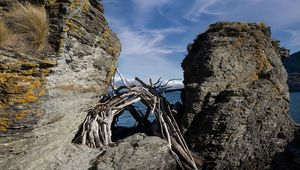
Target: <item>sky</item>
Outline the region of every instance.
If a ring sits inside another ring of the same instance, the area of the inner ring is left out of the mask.
[[[210,24],[221,21],[260,22],[264,22],[271,27],[272,33],[272,37],[281,41],[281,45],[291,50],[292,53],[300,50],[300,0],[103,0],[105,11],[105,15],[112,30],[117,33],[118,38],[121,40],[122,50],[119,60],[118,68],[125,78],[131,79],[137,76],[145,80],[151,78],[155,80],[161,77],[165,80],[175,78],[183,78],[183,73],[181,63],[187,53],[186,48],[189,43],[192,43],[196,36],[206,30]]]

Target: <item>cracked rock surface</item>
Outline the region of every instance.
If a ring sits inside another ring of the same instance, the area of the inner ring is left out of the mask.
[[[100,170],[116,170],[120,169],[124,170],[135,169],[153,169],[172,170],[176,169],[177,164],[170,151],[167,142],[158,137],[152,136],[147,136],[144,134],[136,134],[125,139],[114,144],[114,146],[103,148],[101,152],[98,156],[95,162],[94,168]]]

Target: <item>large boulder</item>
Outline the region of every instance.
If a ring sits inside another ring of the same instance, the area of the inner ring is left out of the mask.
[[[271,40],[271,34],[270,29],[263,24],[229,23],[217,23],[210,26],[206,32],[198,36],[194,43],[188,46],[188,54],[182,64],[184,71],[185,94],[183,98],[185,110],[182,120],[183,128],[185,132],[185,137],[192,151],[204,160],[203,169],[268,169],[275,153],[283,151],[286,144],[292,138],[294,130],[293,122],[288,114],[289,106],[289,96],[287,82],[287,74],[282,64],[282,59],[288,57],[288,51],[279,47],[278,41]]]
[[[117,60],[120,50],[120,43],[116,36],[109,28],[103,13],[103,8],[98,0],[46,0],[42,2],[45,6],[49,16],[51,31],[49,38],[55,52],[35,55],[25,54],[19,54],[13,51],[0,49],[0,169],[66,169],[85,169],[89,167],[89,160],[95,157],[99,152],[94,150],[76,147],[70,143],[86,115],[86,110],[96,104],[101,94],[107,93],[107,88],[115,71]],[[10,7],[12,1],[0,1],[1,9],[6,9]]]
[[[167,142],[160,138],[154,136],[150,137],[143,134],[136,134],[131,136],[108,147],[102,148],[102,150],[95,160],[93,168],[100,170],[109,170],[120,169],[124,170],[141,169],[154,169],[173,170],[177,168],[177,164],[174,158],[169,149]]]

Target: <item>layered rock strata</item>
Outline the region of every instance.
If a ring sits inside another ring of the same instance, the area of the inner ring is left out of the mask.
[[[96,0],[46,0],[41,3],[45,5],[49,16],[51,31],[49,38],[55,53],[34,55],[28,54],[19,54],[15,52],[1,49],[0,56],[0,151],[0,169],[60,169],[67,166],[71,162],[81,162],[76,169],[82,169],[89,166],[89,160],[96,156],[96,151],[91,154],[86,154],[87,149],[79,149],[70,143],[80,124],[86,116],[86,109],[91,107],[97,102],[100,95],[107,92],[107,88],[115,71],[117,60],[120,50],[120,44],[115,34],[110,30],[103,14],[103,6]],[[12,1],[2,1],[0,5],[6,10]],[[71,164],[69,169],[75,168]]]

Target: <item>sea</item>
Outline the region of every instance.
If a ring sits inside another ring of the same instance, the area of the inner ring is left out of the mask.
[[[290,114],[292,118],[293,118],[296,123],[300,123],[300,92],[290,92]]]
[[[300,123],[300,92],[290,92],[290,109],[289,113],[296,123]],[[117,122],[116,126],[123,127],[133,127],[135,126],[137,122],[134,119],[129,112],[126,111],[120,115]],[[166,98],[171,104],[175,104],[177,102],[181,102],[181,92],[179,91],[173,91],[175,92],[171,92],[164,94]],[[140,111],[145,112],[146,110],[146,106],[145,106],[141,103],[136,103],[135,105]],[[150,121],[154,121],[155,117],[154,115],[150,115],[149,119]]]

